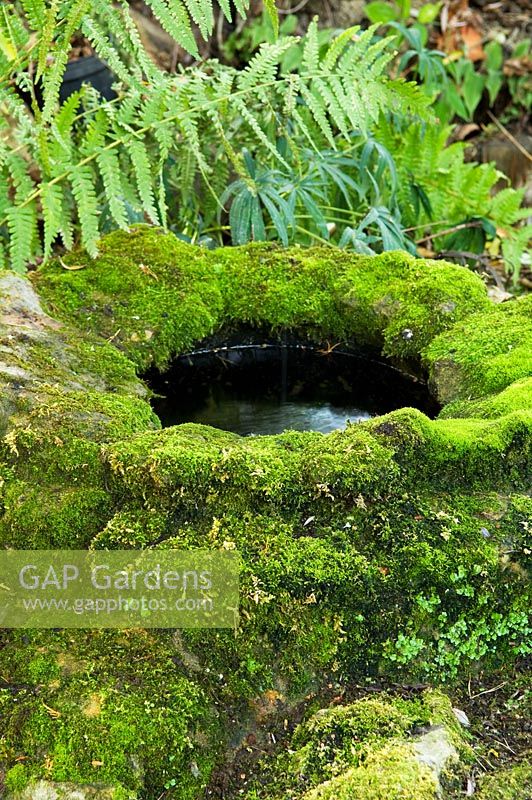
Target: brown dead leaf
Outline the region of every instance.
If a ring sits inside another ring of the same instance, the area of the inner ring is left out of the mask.
[[[467,25],[460,29],[460,33],[464,46],[464,54],[470,61],[480,61],[485,59],[486,55],[482,46],[482,34],[474,27],[470,25]]]
[[[139,267],[143,273],[155,279],[156,280],[158,280],[158,276],[156,274],[149,266],[142,263],[141,264],[140,262]]]
[[[503,71],[504,75],[509,77],[516,76],[524,76],[532,73],[532,58],[529,54],[524,56],[507,60],[503,66]]]
[[[458,125],[454,134],[454,138],[459,141],[464,141],[471,134],[479,131],[480,129],[479,125],[472,123],[466,123],[468,124]]]

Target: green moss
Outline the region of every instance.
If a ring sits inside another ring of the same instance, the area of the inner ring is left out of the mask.
[[[112,512],[112,500],[103,487],[84,486],[67,488],[59,487],[44,487],[38,484],[34,485],[15,480],[7,489],[4,500],[4,511],[0,524],[0,541],[2,545],[22,549],[81,549],[89,545],[93,539],[104,526]]]
[[[19,633],[1,634],[1,675],[18,693],[0,689],[0,708],[6,720],[0,755],[8,770],[24,755],[24,777],[109,783],[145,797],[199,798],[220,748],[244,702],[280,687],[291,700],[328,681],[384,672],[391,678],[452,680],[467,667],[487,669],[525,654],[529,641],[526,531],[530,513],[530,361],[519,342],[529,332],[529,302],[522,300],[492,309],[480,279],[459,267],[393,253],[369,259],[328,248],[282,249],[264,245],[214,251],[191,247],[158,230],[145,227],[106,236],[96,262],[79,251],[66,259],[84,268],[70,272],[58,264],[45,265],[33,278],[50,310],[65,322],[60,326],[47,318],[0,319],[0,345],[9,356],[0,375],[0,539],[3,546],[126,548],[238,548],[242,559],[241,625],[237,631],[29,633],[23,650]],[[434,422],[415,409],[405,409],[329,435],[289,432],[279,436],[243,438],[204,426],[187,425],[161,430],[134,370],[164,364],[211,334],[220,337],[249,325],[270,336],[288,332],[330,345],[348,340],[410,363],[423,357],[444,402],[452,402]],[[459,730],[445,700],[428,695],[414,705],[388,698],[328,710],[304,726],[293,746],[314,783],[296,789],[315,798],[433,798],[435,782],[416,760],[406,738],[416,724],[443,724],[466,758]]]
[[[478,796],[478,800],[527,800],[532,794],[532,764],[523,763],[515,766],[499,770],[492,774],[487,775],[482,779]]]
[[[116,232],[102,239],[100,257],[92,262],[82,251],[66,257],[71,262],[85,267],[72,273],[53,263],[42,268],[34,279],[51,312],[81,328],[112,339],[142,368],[153,363],[163,368],[171,357],[218,330],[247,323],[271,331],[289,330],[318,339],[354,339],[359,344],[383,346],[386,354],[397,356],[417,356],[433,337],[470,313],[490,307],[481,279],[457,266],[443,262],[417,260],[399,251],[369,258],[356,256],[328,247],[286,250],[263,244],[212,251],[186,245],[170,235],[144,225],[131,234]]]
[[[296,730],[291,744],[296,750],[290,770],[302,776],[313,785],[323,782],[353,766],[357,766],[364,761],[369,745],[394,737],[400,737],[409,732],[418,724],[427,724],[429,718],[421,703],[396,701],[383,695],[378,698],[367,698],[346,706],[340,706],[321,710]]]
[[[28,782],[28,774],[26,768],[23,764],[19,763],[7,771],[4,781],[5,787],[8,791],[16,792],[24,789]]]
[[[302,800],[369,800],[434,800],[437,796],[437,784],[429,768],[418,761],[414,756],[410,747],[405,744],[391,743],[369,755],[364,765],[349,770],[303,795]]]
[[[350,335],[357,340],[383,344],[383,352],[388,355],[405,357],[418,355],[437,334],[448,329],[457,321],[476,311],[485,311],[489,305],[482,282],[478,277],[453,264],[413,258],[404,253],[392,252],[375,257],[362,257],[347,270],[344,281],[336,287],[343,303],[350,311]]]
[[[460,769],[454,745],[463,751],[467,750],[453,714],[449,699],[439,692],[429,691],[410,701],[382,693],[379,697],[366,697],[347,705],[323,708],[296,728],[286,753],[280,753],[275,764],[268,766],[266,784],[261,777],[246,799],[338,800],[337,798],[364,800],[385,800],[389,797],[412,800],[433,800],[442,792],[438,777],[425,762],[423,740],[415,736],[421,731],[430,731],[429,735],[437,735],[430,747],[440,747],[441,759],[440,769],[444,767],[450,782]]]
[[[532,407],[532,376],[514,382],[497,394],[490,395],[480,400],[457,400],[445,406],[439,416],[440,419],[451,418],[463,418],[494,419],[511,413],[515,411],[529,411]]]
[[[167,797],[182,800],[199,796],[208,776],[216,750],[218,726],[203,690],[176,669],[170,637],[159,637],[143,632],[80,632],[58,633],[45,632],[30,634],[32,640],[23,652],[18,636],[3,648],[3,678],[10,685],[24,684],[19,693],[19,702],[13,703],[8,692],[0,697],[4,739],[11,757],[24,757],[24,774],[14,766],[16,776],[26,783],[30,778],[121,786],[129,792],[143,789],[152,797],[168,783]],[[101,659],[102,648],[112,648],[113,658]]]
[[[66,263],[84,265],[82,269],[70,273],[57,264],[47,267],[35,277],[35,283],[54,315],[74,322],[79,329],[98,333],[125,351],[134,362],[145,369],[153,361],[163,366],[174,353],[211,333],[219,318],[222,304],[219,291],[210,273],[211,260],[207,251],[185,245],[171,234],[144,225],[130,234],[118,231],[102,239],[99,258],[95,261],[79,250],[65,258]]]
[[[425,350],[424,359],[430,370],[432,383],[439,398],[445,403],[460,400],[476,399],[502,391],[516,381],[529,377],[532,372],[532,296],[526,296],[517,300],[487,309],[478,314],[473,314],[433,341]]]

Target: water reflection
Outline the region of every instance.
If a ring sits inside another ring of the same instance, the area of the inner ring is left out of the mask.
[[[387,364],[374,361],[351,352],[325,352],[308,346],[288,346],[269,344],[246,344],[199,351],[179,358],[165,374],[153,372],[146,377],[152,389],[159,395],[152,403],[164,426],[195,422],[234,432],[244,436],[274,434],[288,430],[329,432],[405,406],[417,407],[432,416],[438,410],[424,385],[415,381]]]

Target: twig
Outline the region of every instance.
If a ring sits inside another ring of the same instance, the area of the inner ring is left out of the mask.
[[[424,242],[427,242],[432,240],[464,229],[481,227],[482,223],[481,221],[473,221],[466,223],[462,223],[451,228],[441,231],[437,233],[431,234],[418,240],[416,240],[416,244],[420,244]]]
[[[302,0],[299,4],[294,7],[287,9],[278,9],[278,13],[281,15],[286,15],[295,14],[299,12],[308,4],[309,0]]]
[[[528,160],[532,162],[532,156],[526,149],[504,126],[492,112],[489,109],[487,112],[489,117],[495,124],[501,132]]]
[[[511,748],[507,743],[502,742],[493,735],[487,732],[484,734],[488,736],[501,747],[505,749],[514,755],[517,755],[516,751]]]
[[[499,685],[490,689],[484,690],[476,694],[472,695],[470,695],[470,699],[473,699],[485,694],[491,693],[497,691],[508,683],[508,681],[505,681]]]

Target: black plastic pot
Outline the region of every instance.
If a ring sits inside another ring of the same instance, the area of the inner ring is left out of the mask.
[[[86,56],[73,61],[69,62],[66,68],[60,90],[60,101],[64,102],[71,94],[80,89],[83,84],[90,84],[100,93],[102,97],[108,100],[112,99],[117,96],[112,87],[114,78],[113,74],[107,65],[96,56]]]

